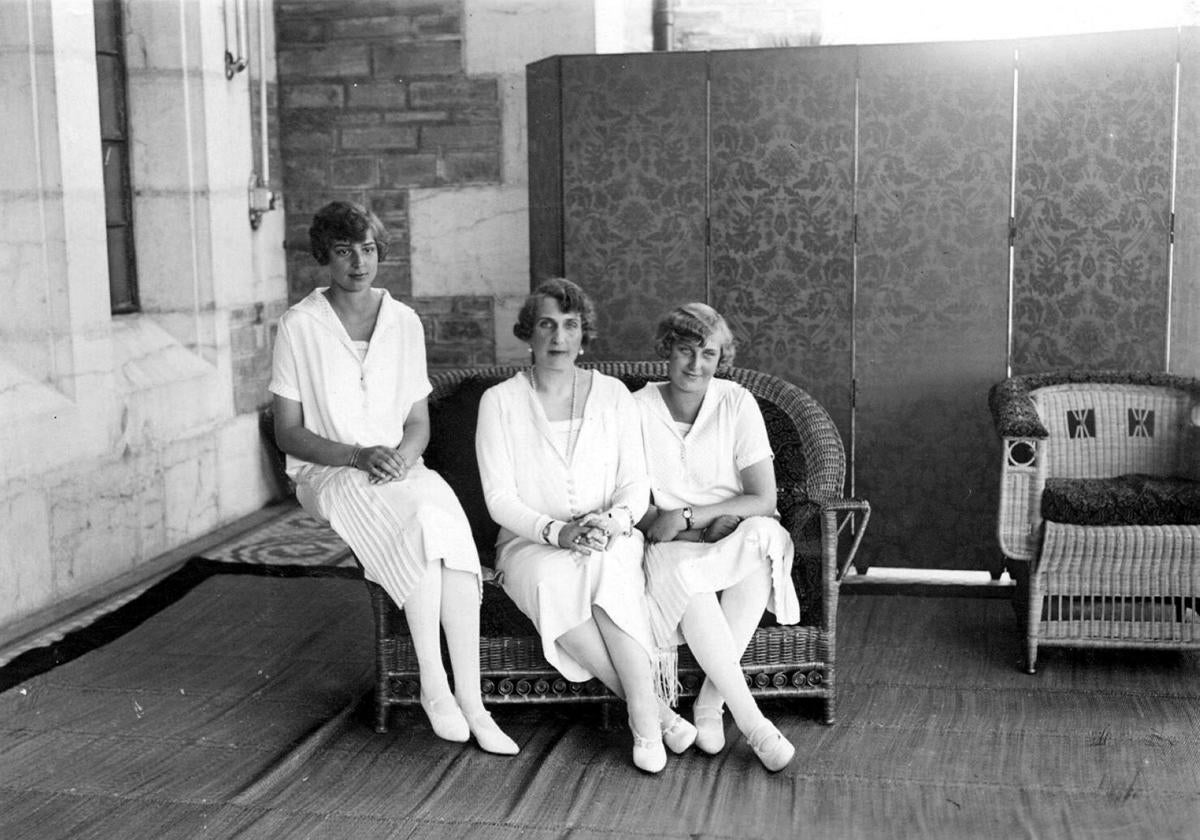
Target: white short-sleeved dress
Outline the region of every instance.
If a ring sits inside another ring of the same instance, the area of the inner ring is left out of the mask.
[[[428,396],[431,390],[426,369],[423,327],[416,313],[383,290],[377,322],[369,343],[352,341],[320,287],[290,308],[279,320],[269,391],[302,404],[304,427],[325,438],[360,446],[397,445],[402,437],[404,423],[413,404]],[[357,555],[367,579],[380,584],[401,607],[431,560],[475,575],[482,595],[482,577],[478,554],[461,504],[448,484],[419,460],[403,480],[371,485],[367,473],[352,467],[318,465],[287,455],[287,472],[297,484],[297,498],[306,510],[328,522]]]
[[[689,428],[675,422],[662,396],[669,383],[650,383],[633,395],[640,412],[653,503],[665,509],[714,504],[742,494],[741,470],[773,456],[761,412],[751,392],[730,380],[712,379],[694,423]],[[693,595],[703,592],[719,592],[768,567],[772,584],[768,607],[781,625],[799,622],[799,603],[791,575],[794,547],[790,536],[774,517],[757,516],[744,519],[733,533],[716,543],[676,541],[648,545],[645,562],[651,621],[656,643],[662,648],[680,643],[678,625]]]
[[[648,502],[648,486],[636,410],[631,396],[620,380],[595,372],[580,372],[579,376],[592,376],[592,388],[575,431],[576,441],[569,461],[565,455],[570,423],[550,423],[524,372],[487,390],[481,399],[476,440],[477,455],[485,497],[491,517],[502,527],[497,542],[496,572],[507,594],[537,627],[545,659],[569,680],[582,682],[594,676],[558,644],[558,637],[592,618],[592,605],[601,607],[620,629],[637,641],[651,658],[654,652],[648,619],[642,563],[643,541],[639,531],[615,538],[606,552],[578,555],[542,541],[541,533],[548,523],[569,521],[587,513],[627,506],[635,523],[645,512]]]

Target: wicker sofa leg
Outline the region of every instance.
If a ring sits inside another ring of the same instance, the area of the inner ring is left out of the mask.
[[[367,587],[371,599],[376,637],[375,644],[376,677],[374,690],[375,708],[375,731],[382,734],[388,732],[391,701],[389,694],[389,658],[386,648],[388,641],[394,637],[390,611],[388,607],[386,592],[379,585],[366,581]]]

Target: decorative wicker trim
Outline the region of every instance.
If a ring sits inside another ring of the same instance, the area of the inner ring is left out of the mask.
[[[989,406],[995,427],[1000,437],[1043,438],[1049,436],[1038,415],[1032,399],[1032,392],[1043,387],[1060,384],[1081,383],[1142,385],[1168,388],[1184,391],[1200,400],[1200,380],[1166,373],[1106,370],[1100,371],[1063,370],[1010,377],[994,385],[989,392]]]

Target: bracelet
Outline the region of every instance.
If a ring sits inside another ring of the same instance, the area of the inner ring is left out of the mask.
[[[550,531],[554,522],[551,518],[545,525],[541,531],[541,539],[545,544],[550,544]]]
[[[632,533],[633,527],[633,522],[632,513],[629,507],[625,505],[616,505],[605,514],[610,519],[616,519],[612,512],[619,510],[624,511],[627,518],[627,523],[625,529],[621,532],[623,536],[628,536]]]
[[[356,445],[353,450],[348,462],[348,466],[357,468],[356,462],[359,455],[361,451],[361,446]]]

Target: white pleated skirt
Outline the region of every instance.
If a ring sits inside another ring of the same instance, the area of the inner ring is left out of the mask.
[[[497,573],[505,592],[538,629],[545,659],[569,681],[583,682],[595,676],[563,649],[557,640],[565,633],[591,619],[593,605],[601,607],[618,627],[636,641],[651,660],[654,652],[649,624],[642,560],[644,543],[639,531],[615,538],[608,551],[577,556],[566,550],[517,537],[497,546]]]
[[[306,511],[323,520],[347,543],[363,567],[366,579],[381,585],[401,608],[431,562],[441,562],[445,567],[474,574],[480,601],[482,597],[481,565],[468,522],[457,496],[441,476],[418,461],[403,480],[371,485],[366,472],[350,467],[314,466],[297,476],[297,498]]]
[[[794,547],[791,537],[775,518],[756,516],[744,519],[730,535],[715,543],[676,541],[651,544],[646,549],[645,565],[649,611],[654,641],[659,650],[675,647],[683,641],[678,628],[687,606],[697,593],[720,592],[765,569],[770,570],[771,592],[767,606],[779,624],[796,624],[800,617],[799,603],[791,575]]]

